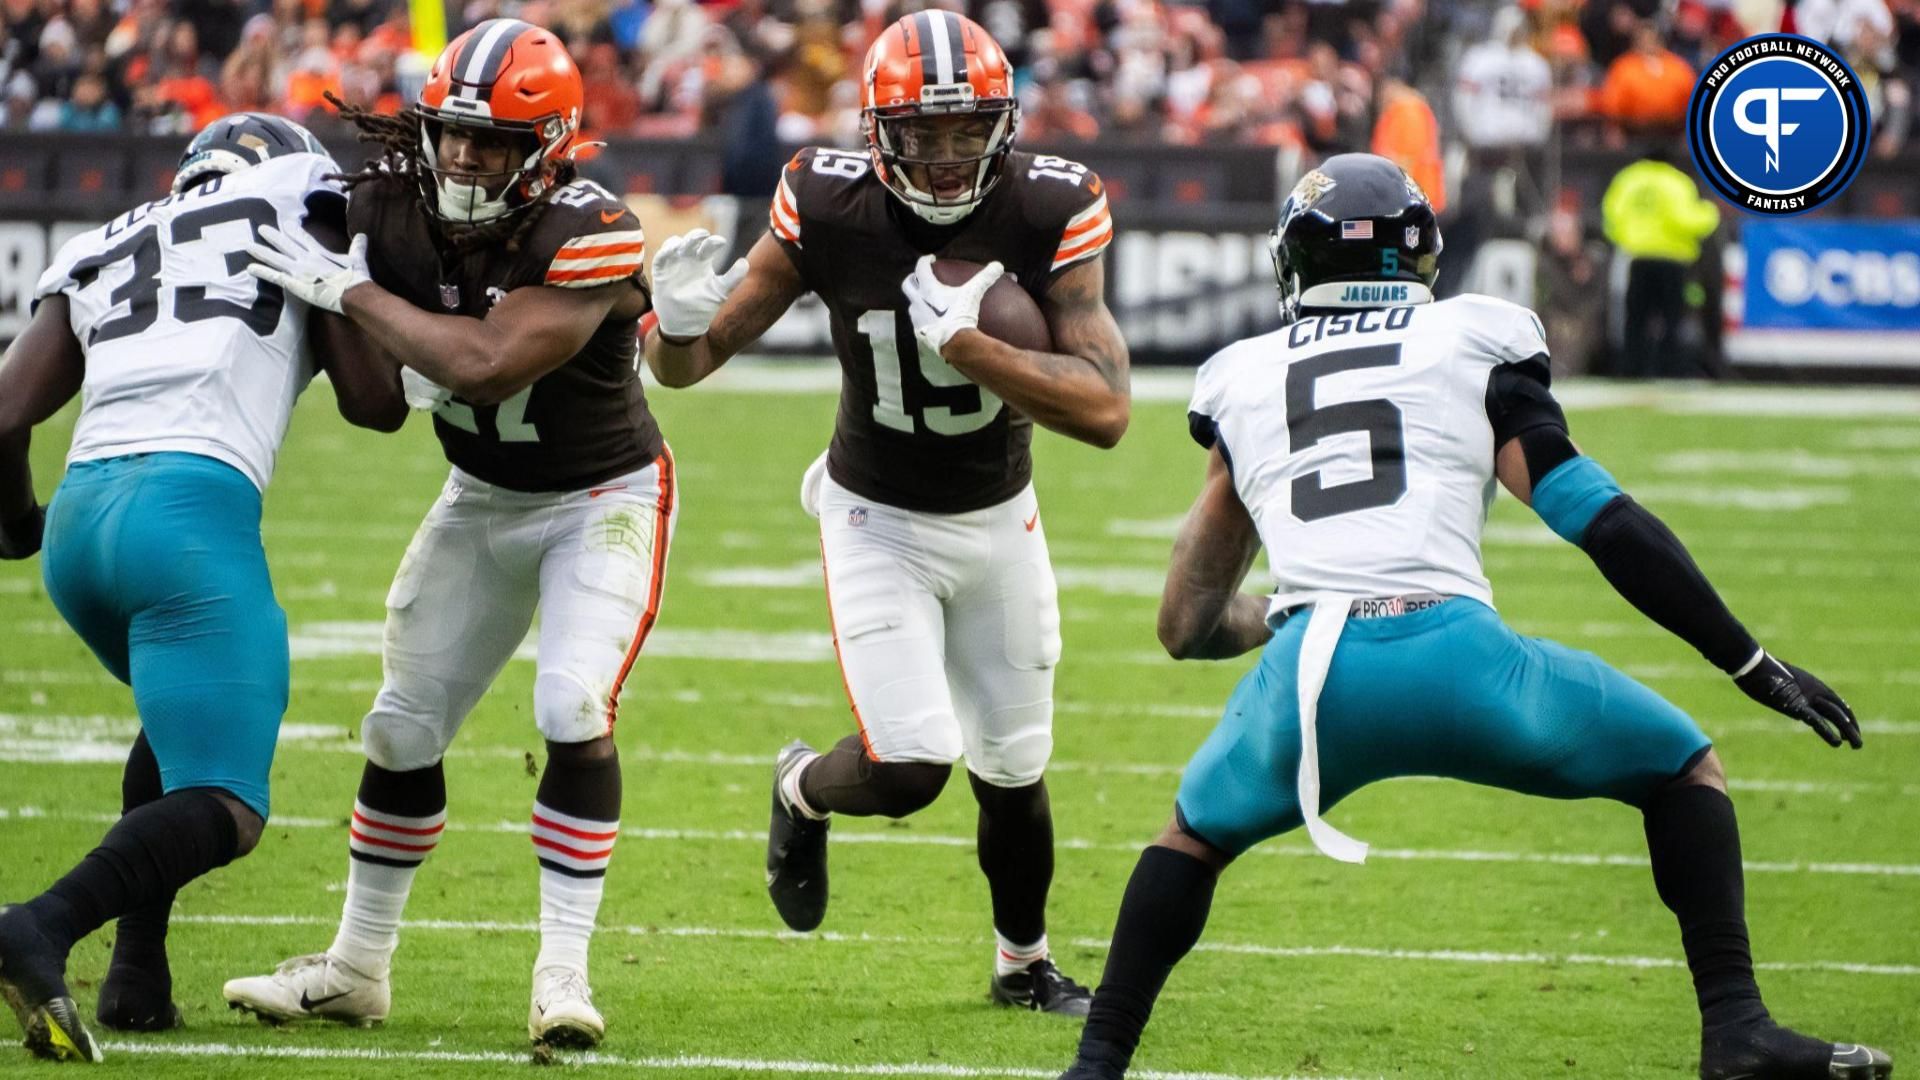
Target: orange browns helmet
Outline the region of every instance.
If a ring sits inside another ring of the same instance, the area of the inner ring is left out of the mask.
[[[549,31],[518,19],[488,19],[454,39],[436,58],[416,105],[422,123],[421,163],[434,182],[436,197],[432,210],[443,220],[466,224],[497,218],[527,205],[549,187],[554,167],[569,154],[580,127],[583,98],[582,77],[563,43]],[[450,174],[438,163],[437,146],[443,125],[454,124],[508,134],[524,141],[527,157],[503,174],[477,177]]]
[[[1011,148],[1018,119],[1011,67],[1002,48],[976,22],[947,10],[928,10],[900,18],[880,35],[866,54],[862,85],[862,124],[877,177],[917,215],[936,224],[953,224],[974,210],[999,181],[1004,160]],[[980,123],[968,126],[931,124],[931,119],[956,116],[978,118]]]

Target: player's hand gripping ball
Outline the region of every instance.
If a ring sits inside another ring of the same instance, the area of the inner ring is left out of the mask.
[[[660,333],[666,338],[684,340],[697,338],[705,334],[723,302],[748,274],[747,260],[739,258],[724,274],[716,272],[717,261],[730,249],[729,240],[697,228],[688,233],[668,238],[654,255],[652,266],[652,301]]]
[[[277,286],[313,307],[336,313],[342,313],[342,298],[349,289],[370,280],[366,257],[367,237],[363,234],[354,236],[347,252],[343,254],[334,253],[300,229],[285,233],[270,224],[260,229],[261,242],[247,244],[246,251],[254,260],[246,269],[254,277]]]
[[[946,284],[935,274],[935,256],[925,254],[917,262],[914,273],[903,281],[902,290],[909,303],[908,311],[917,339],[938,353],[961,330],[978,329],[981,303],[988,291],[1003,275],[1005,267],[998,261],[988,263],[969,279],[954,285]]]

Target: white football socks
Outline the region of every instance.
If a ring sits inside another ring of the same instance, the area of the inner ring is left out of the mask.
[[[1005,976],[1023,971],[1035,961],[1046,959],[1049,955],[1048,939],[1044,933],[1035,943],[1023,945],[1013,943],[996,930],[995,934],[996,942],[995,967],[996,975]]]
[[[780,778],[780,788],[782,799],[793,811],[810,820],[826,820],[830,815],[826,812],[816,810],[809,805],[801,791],[800,780],[807,767],[821,755],[816,752],[809,754],[802,762],[786,771]]]
[[[605,874],[619,832],[619,821],[597,821],[563,814],[536,800],[532,822],[532,839],[540,865],[541,942],[534,968],[536,972],[555,966],[586,973],[589,945],[604,892]]]
[[[412,818],[374,811],[356,800],[349,833],[350,868],[340,927],[329,952],[363,973],[376,978],[386,974],[398,942],[398,930],[415,872],[437,844],[447,818],[444,809],[430,817]]]

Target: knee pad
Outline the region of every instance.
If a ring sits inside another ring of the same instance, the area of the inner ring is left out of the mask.
[[[536,725],[544,738],[553,743],[582,743],[607,735],[612,727],[608,691],[592,688],[586,681],[568,671],[548,671],[536,675],[534,702]]]
[[[373,707],[363,720],[361,734],[363,749],[369,761],[383,769],[393,772],[409,772],[430,767],[442,759],[455,726],[446,714],[444,693],[437,693],[439,708],[417,706],[433,704],[421,701],[403,702],[399,696],[384,687]]]
[[[927,807],[940,795],[951,773],[951,765],[917,762],[871,762],[867,782],[875,798],[877,813],[894,818],[903,818]]]
[[[1027,787],[1041,779],[1050,760],[1053,744],[1049,705],[1033,707],[1046,715],[1040,721],[1018,725],[1018,729],[1001,739],[982,737],[977,753],[969,755],[968,766],[971,773],[992,786],[1003,788]]]

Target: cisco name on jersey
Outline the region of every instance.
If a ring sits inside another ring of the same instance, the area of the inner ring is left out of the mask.
[[[608,317],[576,355],[500,405],[477,406],[455,399],[435,410],[434,427],[449,463],[484,481],[517,491],[573,491],[642,469],[661,453],[663,442],[636,371],[638,317]],[[426,311],[482,318],[503,295],[521,287],[589,288],[629,282],[643,290],[644,239],[639,222],[622,201],[591,181],[577,180],[554,193],[514,253],[501,244],[443,258],[427,216],[402,180],[386,176],[355,187],[350,200],[349,229],[370,235],[369,272],[376,283]]]
[[[1492,297],[1467,295],[1428,304],[1310,314],[1279,330],[1233,344],[1200,368],[1190,413],[1193,435],[1206,447],[1218,442],[1267,549],[1281,607],[1307,593],[1324,591],[1355,596],[1395,596],[1419,591],[1471,597],[1492,605],[1491,589],[1481,567],[1480,538],[1495,486],[1493,430],[1487,414],[1488,380],[1498,365],[1545,360],[1547,351],[1540,323],[1530,310]]]
[[[264,490],[295,401],[316,371],[305,344],[307,306],[247,274],[245,248],[268,224],[288,233],[303,226],[311,196],[339,197],[335,163],[324,155],[303,153],[280,156],[133,209],[65,243],[35,287],[35,302],[58,293],[69,297],[71,330],[87,350],[83,403],[67,460],[73,462],[128,454],[175,451],[199,454],[233,465]]]

